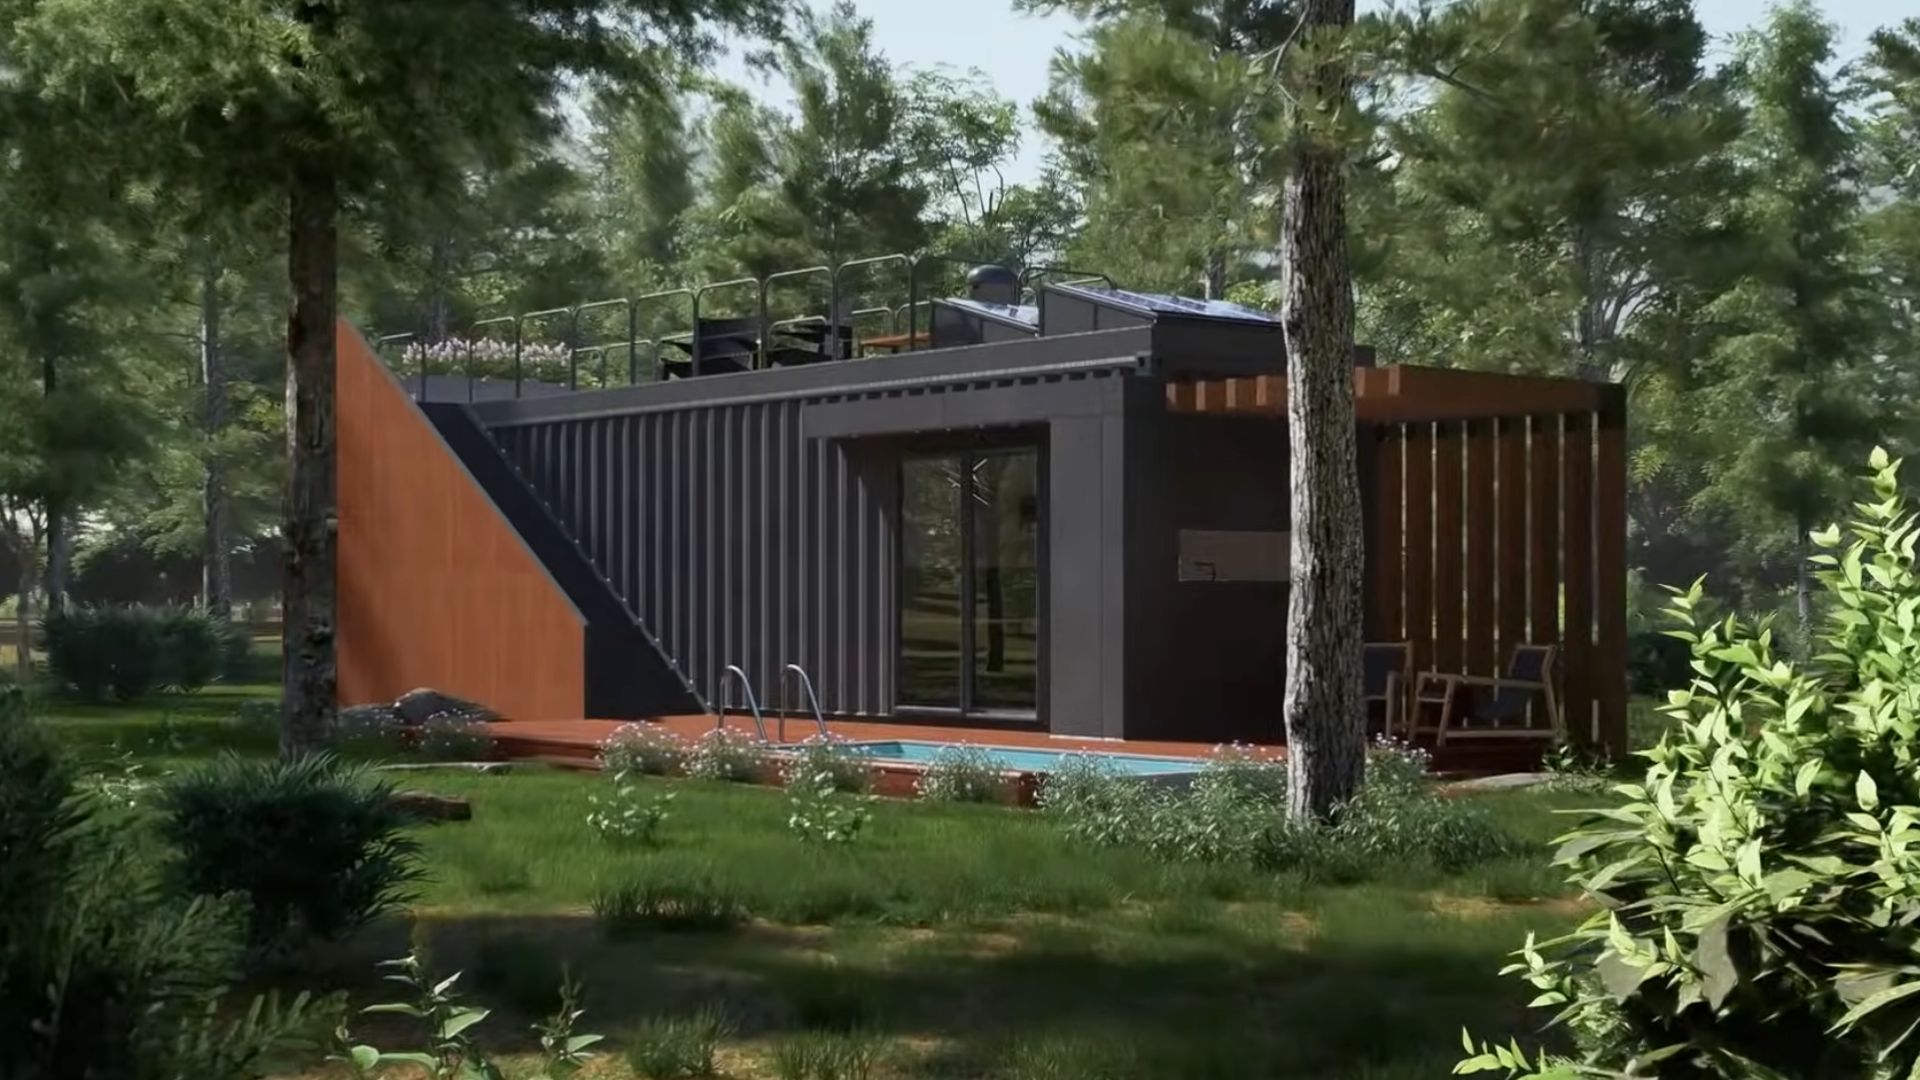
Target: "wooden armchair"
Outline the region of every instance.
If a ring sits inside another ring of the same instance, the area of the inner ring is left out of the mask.
[[[1412,649],[1409,642],[1366,643],[1363,647],[1363,701],[1368,713],[1368,726],[1370,731],[1373,704],[1380,703],[1383,713],[1382,733],[1391,737],[1399,732],[1406,710],[1406,696]]]
[[[1421,672],[1415,686],[1411,735],[1433,734],[1436,747],[1445,745],[1449,738],[1527,738],[1560,739],[1564,730],[1553,682],[1553,667],[1558,647],[1547,645],[1516,645],[1510,656],[1505,674],[1491,677],[1439,672]],[[1526,724],[1527,709],[1537,700],[1542,703],[1549,724],[1543,729]],[[1437,712],[1437,723],[1427,724],[1427,716]]]

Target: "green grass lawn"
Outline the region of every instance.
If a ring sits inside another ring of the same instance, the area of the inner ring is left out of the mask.
[[[1364,885],[1339,886],[1245,868],[1170,864],[1136,852],[1076,846],[1039,813],[1006,809],[880,802],[863,837],[846,849],[806,845],[788,832],[786,796],[771,789],[671,780],[641,782],[677,794],[655,847],[609,846],[585,827],[589,795],[608,787],[601,776],[523,767],[501,776],[443,770],[398,774],[401,785],[469,798],[473,821],[418,828],[429,875],[408,917],[377,924],[284,980],[291,985],[348,986],[359,1004],[383,998],[371,965],[423,945],[436,971],[464,970],[467,993],[497,1011],[484,1027],[495,1049],[522,1063],[536,1048],[526,1025],[550,1007],[564,968],[586,984],[585,1030],[608,1034],[607,1054],[587,1075],[611,1078],[648,1075],[628,1067],[629,1053],[674,1046],[701,1013],[726,1018],[716,1055],[721,1075],[744,1079],[792,1075],[778,1065],[798,1044],[860,1045],[877,1060],[870,1076],[903,1080],[1141,1080],[1190,1077],[1434,1077],[1450,1072],[1463,1026],[1492,1037],[1533,1030],[1526,986],[1496,973],[1529,930],[1556,932],[1580,916],[1538,854],[1451,876],[1399,867]],[[141,710],[53,705],[48,719],[87,758],[163,771],[222,750],[271,753],[272,729],[235,722],[237,704],[265,693],[244,686],[161,700]],[[1541,845],[1564,826],[1552,811],[1592,801],[1577,795],[1516,793],[1478,797],[1515,833]],[[632,884],[679,917],[612,933],[591,912],[597,894]],[[368,1031],[397,1049],[402,1033],[376,1022]],[[305,1077],[342,1076],[319,1065]]]

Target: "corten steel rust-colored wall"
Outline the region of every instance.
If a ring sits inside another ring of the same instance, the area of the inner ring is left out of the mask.
[[[556,401],[476,406],[475,413],[614,590],[658,638],[664,653],[709,702],[719,704],[725,665],[740,664],[770,710],[781,699],[782,665],[797,662],[813,675],[825,713],[846,716],[888,716],[895,708],[898,475],[904,439],[923,450],[943,439],[956,450],[980,438],[1027,432],[1042,450],[1049,498],[1046,668],[1040,721],[1062,733],[1120,736],[1124,712],[1120,694],[1123,386],[1138,367],[1143,335],[1120,333],[1070,341],[1030,342],[650,385]],[[728,686],[727,703],[739,708],[738,686]]]
[[[427,686],[486,704],[506,716],[523,719],[569,718],[583,715],[584,627],[577,612],[358,333],[343,323],[339,329],[337,355],[338,532],[337,625],[338,698],[343,705],[391,701],[411,688]]]
[[[1571,737],[1623,751],[1626,741],[1625,638],[1625,477],[1623,396],[1617,387],[1596,387],[1602,401],[1596,411],[1380,424],[1374,453],[1368,597],[1369,639],[1411,641],[1414,668],[1491,675],[1503,668],[1513,646],[1523,643],[1559,645],[1562,706]]]

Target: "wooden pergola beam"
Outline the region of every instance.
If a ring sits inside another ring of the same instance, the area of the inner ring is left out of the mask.
[[[1555,413],[1600,411],[1607,400],[1607,385],[1578,380],[1402,365],[1354,369],[1356,417],[1363,422],[1407,422],[1525,416]],[[1282,374],[1169,381],[1166,390],[1169,411],[1198,414],[1284,417],[1287,405],[1287,382]]]

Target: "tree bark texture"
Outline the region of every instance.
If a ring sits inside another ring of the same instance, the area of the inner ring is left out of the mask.
[[[287,757],[318,746],[336,705],[335,632],[336,507],[335,400],[335,317],[337,298],[337,176],[322,150],[296,159],[290,178],[289,219],[289,279],[293,300],[287,331],[287,401],[289,470],[283,520],[283,702],[281,752]]]
[[[231,612],[231,543],[223,443],[229,412],[229,390],[222,351],[222,314],[219,282],[221,271],[218,259],[209,252],[202,260],[200,306],[201,379],[203,390],[203,450],[202,503],[204,534],[202,603],[213,614],[225,616]]]
[[[1323,820],[1358,790],[1364,771],[1365,741],[1361,683],[1363,552],[1352,377],[1354,312],[1345,215],[1345,151],[1328,129],[1350,105],[1347,65],[1335,55],[1322,53],[1303,80],[1283,201],[1281,229],[1282,313],[1287,354],[1292,534],[1285,717],[1289,762],[1289,814],[1296,819]],[[1355,0],[1308,0],[1305,18],[1308,40],[1353,23]]]
[[[68,589],[73,541],[69,511],[64,499],[50,495],[45,504],[47,557],[44,580],[45,611],[54,612],[63,610]],[[50,398],[58,391],[58,363],[51,354],[42,359],[43,394]]]

